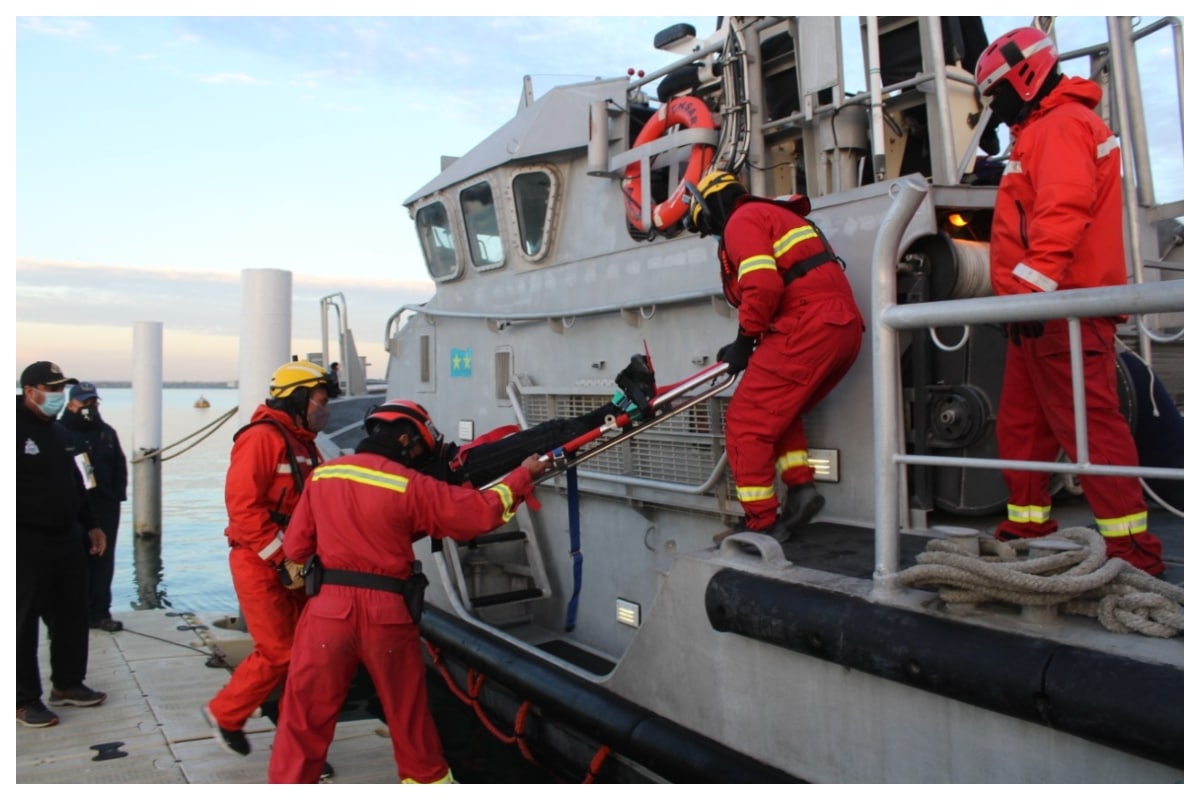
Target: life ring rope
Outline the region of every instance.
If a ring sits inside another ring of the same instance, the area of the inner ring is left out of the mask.
[[[692,146],[684,176],[668,197],[660,203],[653,204],[653,198],[649,196],[649,182],[642,180],[642,160],[634,161],[626,166],[622,185],[627,221],[635,230],[645,233],[649,232],[643,219],[643,208],[651,204],[650,227],[660,232],[666,231],[681,221],[687,210],[686,183],[697,184],[712,165],[715,149],[711,144],[697,143]],[[675,97],[659,108],[646,123],[636,138],[633,147],[638,147],[660,138],[673,127],[714,130],[715,126],[712,114],[702,100],[693,96]]]

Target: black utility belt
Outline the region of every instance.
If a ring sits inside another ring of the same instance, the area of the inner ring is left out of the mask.
[[[354,571],[323,568],[318,558],[315,554],[308,559],[302,574],[304,576],[306,593],[310,596],[318,594],[321,586],[327,584],[380,590],[401,595],[414,623],[419,623],[423,610],[424,593],[429,582],[422,570],[421,561],[413,561],[410,577],[405,580],[377,574]]]
[[[407,581],[378,574],[332,569],[323,569],[322,583],[380,590],[403,595],[408,585]]]

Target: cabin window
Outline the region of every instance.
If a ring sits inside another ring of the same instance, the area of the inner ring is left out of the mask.
[[[460,202],[467,235],[467,241],[473,264],[479,269],[499,267],[504,264],[504,255],[496,206],[490,184],[484,182],[468,187],[460,193]]]
[[[459,273],[458,261],[448,215],[444,203],[436,202],[425,206],[418,210],[415,217],[418,235],[429,273],[436,281],[456,277]]]
[[[539,170],[516,175],[513,179],[513,193],[522,250],[528,256],[533,258],[540,257],[543,253],[548,240],[547,234],[551,205],[552,182],[550,174]]]

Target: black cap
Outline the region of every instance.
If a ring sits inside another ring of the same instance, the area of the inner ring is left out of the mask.
[[[38,361],[28,366],[21,375],[21,387],[42,385],[51,386],[61,386],[67,384],[78,384],[78,380],[71,378],[66,378],[57,364],[47,361]]]

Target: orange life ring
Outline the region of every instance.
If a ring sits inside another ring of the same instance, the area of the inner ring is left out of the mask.
[[[660,108],[646,123],[636,138],[633,147],[637,147],[659,138],[671,127],[714,129],[713,117],[703,101],[693,96],[675,97]],[[688,208],[685,183],[697,184],[710,167],[714,157],[714,147],[706,144],[694,144],[691,150],[685,174],[677,187],[664,201],[655,205],[652,210],[651,219],[653,228],[664,232],[683,218]],[[653,198],[643,198],[641,191],[641,160],[628,164],[622,182],[627,221],[635,229],[644,233],[642,210],[644,201]]]

